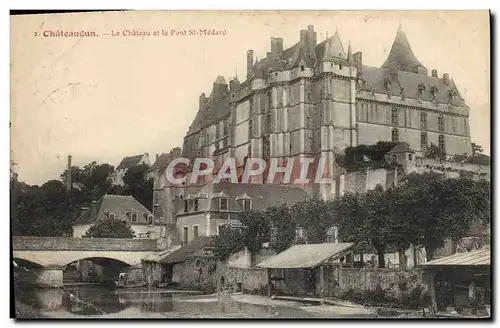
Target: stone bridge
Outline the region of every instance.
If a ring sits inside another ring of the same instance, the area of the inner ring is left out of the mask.
[[[49,237],[12,237],[13,258],[17,265],[29,264],[32,270],[36,271],[36,280],[34,283],[41,285],[62,285],[63,273],[64,267],[69,264],[76,261],[86,259],[106,259],[120,262],[125,266],[140,266],[143,258],[158,251],[160,251],[157,240],[151,239],[96,238]]]

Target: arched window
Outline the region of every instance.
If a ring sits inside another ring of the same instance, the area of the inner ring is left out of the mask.
[[[110,212],[109,214],[108,212],[108,218],[112,220],[114,220],[116,217],[115,213]]]
[[[393,129],[392,132],[392,142],[399,142],[399,133],[398,129]]]

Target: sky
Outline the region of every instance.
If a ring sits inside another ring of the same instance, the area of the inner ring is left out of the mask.
[[[448,72],[470,108],[470,127],[472,141],[482,145],[486,154],[490,154],[490,52],[489,15],[487,11],[419,12],[335,11],[305,12],[189,12],[144,11],[140,12],[118,12],[11,16],[11,156],[20,180],[30,184],[41,184],[50,179],[57,179],[67,166],[67,156],[72,155],[72,164],[82,166],[92,161],[117,166],[123,157],[148,152],[152,162],[156,154],[167,152],[173,147],[182,146],[182,140],[198,109],[198,98],[201,93],[209,94],[217,75],[225,76],[227,82],[237,74],[240,82],[246,78],[246,51],[253,48],[255,57],[263,58],[270,49],[270,37],[283,37],[285,49],[297,43],[301,29],[313,24],[319,43],[337,30],[346,50],[350,40],[353,53],[363,51],[363,64],[380,67],[390,51],[398,27],[401,23],[415,55],[429,71],[437,68],[439,77]],[[204,29],[225,30],[225,35],[197,36],[161,36],[161,30],[190,30]],[[94,31],[100,36],[92,38],[64,37],[42,38],[42,32],[47,30]],[[160,36],[138,37],[112,36],[125,30],[160,31]]]

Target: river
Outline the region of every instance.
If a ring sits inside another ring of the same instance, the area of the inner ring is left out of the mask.
[[[66,286],[62,289],[52,288],[16,287],[15,292],[17,318],[158,318],[310,318],[315,316],[311,313],[295,308],[265,305],[249,304],[235,301],[228,296],[223,302],[214,295],[204,295],[184,293],[159,289],[153,290],[144,289],[128,290],[92,285],[84,286]]]

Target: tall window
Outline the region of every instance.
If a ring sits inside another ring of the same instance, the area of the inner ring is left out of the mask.
[[[443,116],[439,116],[438,119],[438,130],[440,131],[444,131],[444,120]]]
[[[194,211],[198,211],[199,210],[198,207],[198,199],[194,199]]]
[[[188,227],[184,227],[183,230],[183,243],[186,244],[188,243]]]
[[[216,135],[215,139],[219,139],[222,135],[221,134],[220,122],[219,121],[216,125]]]
[[[219,210],[222,211],[228,211],[228,199],[226,198],[220,198],[219,201]]]
[[[393,129],[392,132],[392,142],[399,142],[399,134],[398,129]]]
[[[148,224],[151,225],[153,224],[153,215],[148,215]]]
[[[269,109],[266,113],[265,118],[266,121],[265,126],[265,133],[271,133],[271,129],[272,121],[271,112]]]
[[[427,113],[423,112],[421,112],[420,115],[420,128],[423,129],[427,129]]]
[[[421,132],[421,149],[426,151],[428,142],[427,137],[427,133],[423,132],[422,134]]]
[[[224,136],[228,136],[229,134],[229,121],[227,120],[224,121],[224,127],[223,125],[224,129],[223,132]]]
[[[246,211],[251,210],[251,206],[252,204],[250,199],[244,199],[243,202],[243,210]]]
[[[249,101],[249,108],[250,114],[253,113],[253,108],[254,104],[253,102],[253,98],[250,98]]]
[[[248,122],[248,130],[249,138],[248,137],[249,141],[252,137],[253,135],[253,122],[251,117]]]
[[[193,226],[193,239],[199,238],[198,237],[198,228],[200,227],[196,226]]]
[[[442,153],[445,153],[445,142],[444,135],[439,135],[438,143],[439,149]]]
[[[267,94],[267,106],[268,112],[272,107],[272,94],[273,93],[269,92]]]
[[[392,111],[392,120],[391,118],[392,125],[398,125],[398,112],[397,108],[393,108]]]
[[[263,157],[266,159],[270,158],[270,143],[269,138],[268,136],[264,136],[263,139]]]
[[[186,212],[186,214],[189,210],[189,202],[186,198],[186,200],[184,200],[184,212]]]

